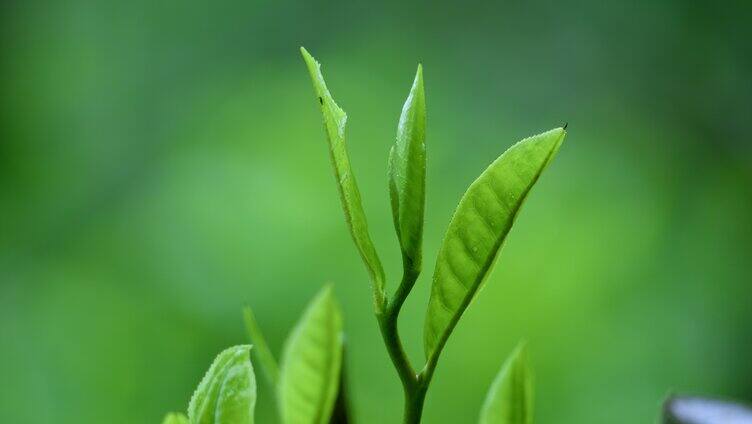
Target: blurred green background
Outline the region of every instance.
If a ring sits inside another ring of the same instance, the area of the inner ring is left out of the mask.
[[[749,129],[752,107],[751,8],[749,2],[625,1],[299,1],[4,1],[0,7],[0,421],[7,423],[157,423],[167,410],[184,410],[192,390],[220,349],[245,341],[241,305],[253,305],[275,353],[309,299],[326,282],[334,282],[346,319],[350,384],[358,423],[396,423],[401,413],[401,388],[376,331],[366,273],[345,228],[330,168],[319,110],[297,47],[304,45],[320,60],[334,97],[349,114],[348,143],[374,237],[394,289],[401,269],[388,202],[385,159],[418,62],[424,63],[428,111],[428,183],[424,274],[407,303],[401,326],[411,358],[422,359],[421,331],[435,253],[452,211],[467,185],[508,146],[522,138],[569,122],[568,140],[532,194],[506,244],[492,277],[449,341],[426,402],[426,423],[474,423],[486,390],[502,362],[521,338],[529,340],[537,387],[536,412],[540,423],[653,423],[663,397],[674,390],[752,400],[752,140]],[[269,391],[260,379],[259,422],[276,423]]]

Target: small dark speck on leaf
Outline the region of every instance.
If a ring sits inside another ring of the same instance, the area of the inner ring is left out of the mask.
[[[323,105],[323,101],[322,97],[318,97],[318,100],[321,105]]]
[[[568,126],[568,123],[565,123],[563,127],[564,130],[566,130]]]

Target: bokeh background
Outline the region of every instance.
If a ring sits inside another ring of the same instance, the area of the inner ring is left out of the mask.
[[[752,111],[752,59],[749,2],[627,1],[347,1],[253,0],[185,1],[5,0],[0,7],[0,421],[7,423],[157,423],[168,410],[182,410],[213,357],[224,347],[246,341],[240,313],[243,304],[252,305],[275,353],[309,299],[326,282],[334,282],[346,319],[350,387],[358,423],[396,423],[401,415],[401,393],[372,316],[367,276],[345,228],[328,159],[319,111],[298,47],[304,44],[321,62],[334,97],[349,114],[348,144],[373,234],[394,289],[400,272],[399,256],[388,203],[385,159],[418,61],[424,63],[428,111],[428,184],[424,274],[406,305],[401,326],[411,358],[421,361],[421,331],[435,253],[455,204],[477,174],[514,141],[569,122],[568,140],[528,200],[488,284],[451,337],[426,402],[426,423],[474,423],[487,387],[518,340],[528,339],[536,376],[536,415],[540,423],[654,423],[662,398],[674,391],[752,400]],[[259,422],[276,423],[269,388],[260,380]]]

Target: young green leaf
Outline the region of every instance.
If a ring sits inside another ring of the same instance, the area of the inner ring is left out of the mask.
[[[196,390],[189,404],[188,411],[188,417],[191,424],[253,424],[256,399],[256,384],[253,369],[250,361],[249,352],[252,346],[246,345],[230,347],[218,355]]]
[[[425,198],[425,174],[426,162],[425,141],[426,113],[422,69],[419,65],[410,93],[403,107],[398,126],[396,141],[390,152],[388,165],[389,185],[394,223],[403,255],[408,259],[415,273],[420,272],[422,257],[422,244]]]
[[[317,295],[308,307],[286,343],[283,355],[278,390],[278,399],[283,424],[325,424],[329,422],[340,382],[340,374],[342,359],[343,340],[341,312],[334,298],[331,286],[327,286]]]
[[[250,307],[246,306],[243,311],[245,327],[250,338],[254,346],[253,352],[269,382],[272,386],[276,386],[278,379],[278,365],[257,323],[254,313]]]
[[[170,413],[163,419],[163,424],[188,424],[189,422],[187,418],[184,414],[178,413]]]
[[[350,164],[345,141],[345,128],[347,117],[346,113],[335,103],[326,85],[321,72],[320,65],[305,49],[301,47],[301,52],[309,71],[322,112],[325,130],[328,138],[330,155],[338,185],[342,205],[347,223],[356,246],[367,267],[374,287],[374,298],[377,308],[384,304],[384,271],[370,236],[360,194]]]
[[[528,363],[526,345],[520,344],[505,362],[490,388],[482,408],[480,417],[479,424],[532,424],[533,410],[533,394],[532,383]]]
[[[555,155],[565,136],[564,128],[558,128],[523,140],[511,147],[488,167],[471,185],[462,198],[451,220],[437,259],[424,329],[424,345],[426,357],[435,362],[449,336],[491,269],[499,251],[527,195],[545,168]]]

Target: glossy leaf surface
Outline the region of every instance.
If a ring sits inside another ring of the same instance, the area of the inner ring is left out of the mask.
[[[490,271],[501,247],[527,195],[557,151],[565,136],[565,129],[559,128],[523,140],[511,147],[487,168],[470,186],[462,198],[452,218],[438,254],[424,329],[424,345],[426,357],[430,359],[440,352],[457,323]]]
[[[425,140],[426,114],[422,67],[419,65],[410,93],[403,107],[398,126],[396,141],[390,152],[388,166],[390,195],[394,222],[403,255],[409,258],[413,269],[419,272],[422,260],[422,245],[425,199],[425,181],[426,157]]]
[[[479,424],[533,424],[533,393],[532,380],[529,368],[526,347],[523,343],[510,356],[504,364],[489,390],[481,411]]]
[[[366,219],[363,209],[360,193],[354,176],[352,172],[345,142],[345,131],[347,115],[334,101],[325,83],[319,63],[302,47],[301,52],[308,68],[322,113],[324,125],[329,144],[330,157],[335,173],[342,205],[350,232],[358,250],[366,265],[374,286],[374,296],[378,306],[382,303],[384,296],[384,271],[370,236]]]
[[[250,345],[230,347],[218,355],[196,390],[189,404],[188,411],[188,417],[191,424],[253,424],[256,399],[256,383],[249,355]]]
[[[342,361],[343,339],[341,314],[333,295],[331,287],[327,285],[316,297],[308,307],[300,321],[296,326],[286,344],[283,355],[278,388],[278,398],[283,424],[326,424],[330,419],[340,383],[340,373]]]

